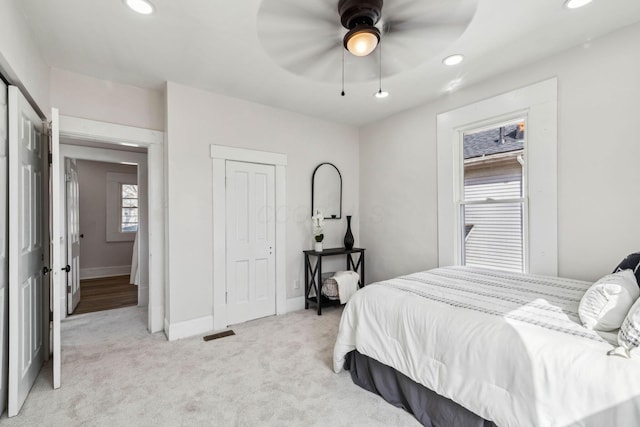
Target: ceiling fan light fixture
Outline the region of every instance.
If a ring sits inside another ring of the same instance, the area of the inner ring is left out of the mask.
[[[344,47],[353,55],[361,57],[371,54],[377,46],[380,40],[380,30],[374,26],[366,25],[360,25],[362,26],[357,26],[349,31],[344,38]]]
[[[124,0],[125,4],[132,10],[138,13],[145,15],[151,15],[154,11],[154,7],[149,1],[145,0]]]
[[[564,6],[568,9],[576,9],[585,6],[593,1],[591,0],[566,0],[564,4]]]
[[[442,62],[446,65],[448,66],[452,66],[460,64],[464,59],[464,56],[461,54],[454,54],[444,58]]]

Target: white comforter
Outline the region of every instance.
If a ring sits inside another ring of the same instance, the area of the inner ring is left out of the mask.
[[[606,354],[613,346],[594,332],[582,327],[577,314],[580,299],[590,284],[586,282],[462,267],[449,267],[432,270],[369,285],[357,292],[345,307],[334,351],[334,370],[339,373],[343,368],[345,355],[354,349],[399,371],[421,384],[500,426],[640,426],[640,359],[626,359]]]

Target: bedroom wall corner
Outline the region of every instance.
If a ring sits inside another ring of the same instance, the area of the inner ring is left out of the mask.
[[[424,108],[411,110],[380,122],[363,127],[360,131],[360,210],[362,214],[360,229],[362,244],[367,250],[367,283],[382,280],[405,273],[433,268],[438,265],[437,242],[437,221],[436,148],[435,131],[435,115],[437,111],[428,106]]]
[[[436,115],[553,77],[558,77],[558,275],[565,277],[593,281],[611,272],[624,256],[639,249],[637,219],[640,215],[640,198],[634,197],[628,184],[638,181],[637,160],[640,156],[640,145],[629,131],[637,119],[637,100],[640,96],[640,84],[635,72],[640,68],[640,56],[628,54],[640,49],[640,24],[635,24],[589,42],[472,85],[464,86],[433,101],[363,127],[360,132],[361,192],[361,211],[367,214],[361,223],[361,232],[370,255],[368,261],[371,280],[378,280],[437,266],[436,163]],[[376,210],[383,213],[374,217]]]

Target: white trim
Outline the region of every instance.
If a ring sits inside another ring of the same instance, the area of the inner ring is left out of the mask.
[[[218,145],[211,145],[211,158],[253,163],[267,164],[277,166],[287,166],[287,155],[285,154],[262,151]]]
[[[84,268],[80,269],[80,280],[89,279],[100,278],[118,276],[129,275],[131,271],[131,265],[123,265],[119,266],[97,267]]]
[[[164,134],[162,131],[153,130],[121,125],[74,117],[60,115],[60,126],[61,136],[86,140],[104,142],[118,145],[127,144],[134,144],[141,147],[156,144],[163,144]]]
[[[134,144],[147,148],[147,154],[127,152],[128,154],[142,156],[143,161],[138,163],[139,186],[144,182],[148,183],[147,196],[147,203],[140,203],[146,206],[147,212],[140,216],[148,218],[148,224],[140,224],[141,231],[139,246],[140,253],[145,253],[149,255],[139,257],[139,266],[141,273],[141,291],[148,290],[148,330],[153,333],[163,330],[165,314],[167,313],[165,297],[165,249],[164,245],[165,233],[164,221],[166,209],[164,202],[164,132],[66,116],[60,116],[60,136],[64,137],[119,145],[123,143]],[[113,157],[126,153],[113,150],[103,150]],[[90,147],[74,147],[76,154]],[[148,288],[144,282],[146,276],[148,283]],[[93,152],[101,149],[92,148]]]
[[[213,329],[213,316],[209,315],[204,317],[194,319],[180,322],[170,323],[165,320],[165,334],[170,342],[171,341],[211,332]]]
[[[228,327],[227,307],[225,298],[226,288],[226,194],[225,185],[227,160],[271,165],[275,165],[276,233],[275,255],[276,259],[276,315],[287,313],[286,286],[286,217],[286,174],[287,154],[282,154],[216,145],[211,145],[211,151],[213,174],[213,258],[212,262],[213,276],[213,330],[222,330]]]
[[[276,217],[276,263],[276,314],[279,315],[289,312],[286,308],[286,261],[285,257],[286,253],[286,202],[286,166],[282,165],[275,165],[275,195]],[[286,165],[286,155],[284,161]]]
[[[299,296],[301,297],[296,297],[287,299],[286,302],[286,313],[303,310],[305,305],[305,297],[303,296]]]
[[[460,220],[459,197],[461,173],[461,135],[467,130],[519,117],[525,117],[527,122],[527,163],[525,174],[528,190],[528,197],[525,206],[526,240],[529,244],[525,250],[529,273],[557,276],[558,265],[557,226],[558,213],[557,206],[557,78],[544,81],[437,115],[438,210],[438,244],[439,266],[458,265],[460,261],[460,244],[458,232]]]

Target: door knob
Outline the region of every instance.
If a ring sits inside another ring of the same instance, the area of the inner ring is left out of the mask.
[[[45,277],[50,271],[50,269],[46,266],[44,266],[42,270],[42,273]]]
[[[66,266],[61,269],[61,270],[67,272],[65,273],[69,273],[71,270],[71,266],[67,264]]]

